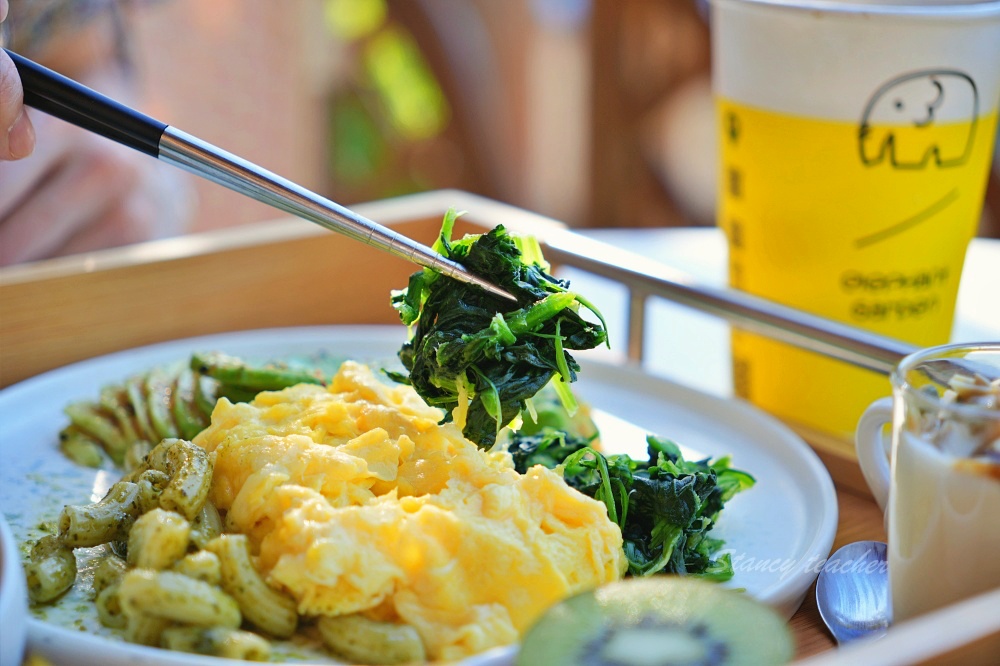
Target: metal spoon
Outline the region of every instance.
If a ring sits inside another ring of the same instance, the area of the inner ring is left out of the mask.
[[[937,359],[924,361],[918,367],[919,371],[941,386],[947,386],[956,375],[963,375],[970,378],[977,376],[989,383],[996,381],[1000,376],[1000,366],[989,364],[966,358],[957,358],[955,359]]]
[[[881,637],[891,624],[891,615],[888,586],[886,543],[874,541],[860,541],[841,547],[827,560],[817,579],[816,590],[817,605],[821,617],[838,644],[860,639]]]

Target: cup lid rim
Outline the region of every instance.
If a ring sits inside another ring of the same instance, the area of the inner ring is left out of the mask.
[[[803,11],[822,11],[830,13],[904,16],[916,18],[953,19],[983,18],[988,17],[1000,18],[1000,0],[973,0],[969,2],[950,3],[938,0],[932,4],[923,4],[909,0],[902,0],[898,2],[868,3],[856,0],[708,0],[710,5],[733,4],[745,4],[770,6]]]

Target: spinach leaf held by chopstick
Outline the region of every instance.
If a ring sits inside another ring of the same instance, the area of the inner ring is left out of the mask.
[[[602,315],[584,298],[568,289],[568,282],[552,277],[535,238],[511,236],[501,225],[487,233],[450,240],[457,213],[448,211],[435,250],[516,296],[517,304],[426,268],[411,275],[407,288],[392,293],[392,302],[404,324],[410,327],[410,338],[398,354],[407,373],[388,373],[394,380],[410,384],[427,403],[445,410],[445,421],[455,420],[467,438],[484,448],[492,446],[501,428],[511,423],[525,407],[527,401],[551,381],[568,411],[576,409],[568,384],[575,381],[579,366],[568,351],[590,349],[608,341]],[[590,323],[580,315],[581,306],[592,311],[601,323]]]

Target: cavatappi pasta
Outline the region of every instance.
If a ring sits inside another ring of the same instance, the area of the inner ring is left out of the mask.
[[[44,603],[56,599],[68,589],[74,582],[77,574],[76,561],[71,548],[67,546],[56,536],[50,535],[40,539],[33,544],[24,568],[27,580],[28,595],[32,601]]]
[[[134,643],[234,658],[264,660],[270,656],[269,640],[239,628],[244,622],[241,604],[222,587],[238,592],[245,605],[266,602],[264,618],[278,605],[285,611],[281,620],[263,622],[265,629],[277,629],[285,636],[292,634],[297,618],[293,601],[267,586],[254,569],[246,543],[239,534],[222,537],[222,518],[206,498],[212,475],[211,460],[204,450],[182,439],[165,439],[145,456],[141,464],[121,481],[113,484],[103,499],[89,505],[65,507],[59,518],[59,534],[44,537],[34,544],[25,563],[32,602],[45,603],[58,597],[74,583],[77,571],[73,548],[103,546],[108,550],[94,570],[92,586],[99,620],[107,627],[122,630],[125,639]],[[223,558],[199,545],[215,544]]]
[[[248,540],[244,534],[230,534],[217,537],[205,545],[206,550],[217,556],[220,568],[220,586],[237,601],[239,608],[248,622],[265,633],[280,638],[289,638],[297,628],[298,618],[295,600],[287,595],[280,593],[266,583],[253,565]]]

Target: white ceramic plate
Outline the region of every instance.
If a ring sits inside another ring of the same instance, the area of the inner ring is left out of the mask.
[[[0,514],[0,635],[0,665],[17,664],[21,663],[27,632],[27,599],[26,584],[20,558],[19,545],[5,519]]]
[[[594,408],[605,449],[644,458],[646,431],[674,439],[692,455],[719,456],[731,453],[734,465],[756,476],[756,486],[734,498],[727,506],[714,533],[725,540],[737,571],[729,586],[743,588],[787,617],[795,612],[830,551],[837,524],[837,505],[832,481],[821,462],[802,440],[774,419],[741,402],[722,400],[630,369],[611,366],[579,355],[583,368],[574,390]],[[391,364],[406,332],[403,327],[314,327],[238,332],[164,343],[85,361],[32,378],[0,392],[0,505],[17,540],[37,537],[39,523],[55,519],[63,504],[95,501],[118,476],[112,471],[84,469],[67,461],[57,450],[57,434],[66,422],[61,410],[70,401],[95,397],[102,385],[120,382],[130,374],[188,358],[193,351],[218,350],[250,359],[327,355],[330,359],[349,358],[371,363]],[[88,606],[72,594],[60,604],[62,610],[35,610],[29,622],[29,647],[63,664],[82,659],[107,665],[142,663],[217,664],[217,659],[170,653],[107,639],[93,612],[80,612]],[[474,662],[495,664],[511,662],[513,650],[501,650]]]

